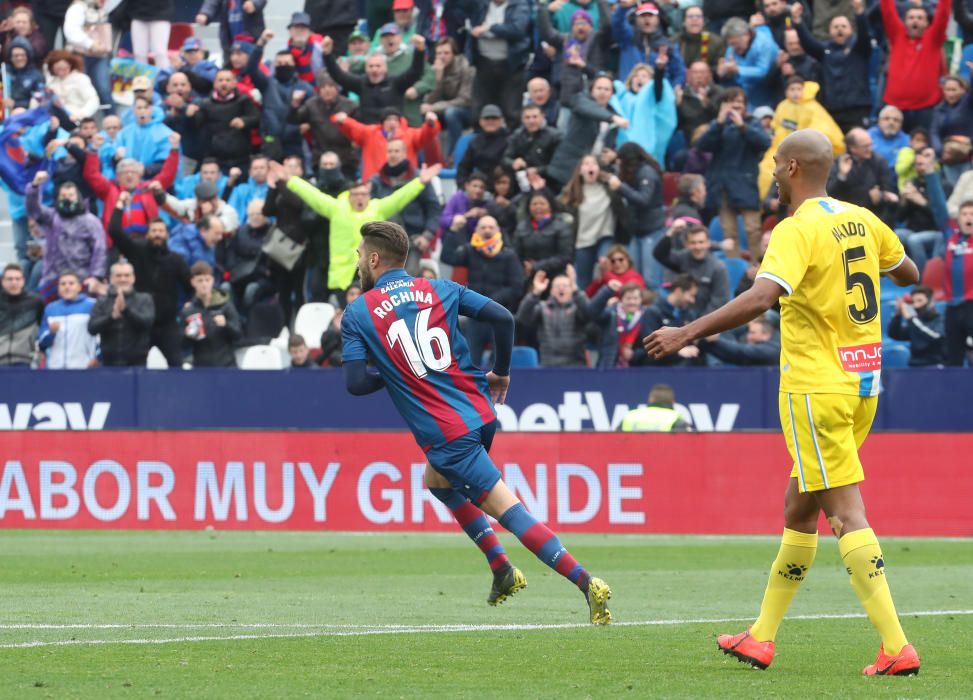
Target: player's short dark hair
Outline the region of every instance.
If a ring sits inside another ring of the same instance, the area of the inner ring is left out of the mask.
[[[361,227],[361,235],[367,248],[378,253],[383,263],[394,265],[400,265],[405,263],[409,250],[409,239],[404,229],[396,223],[385,221],[377,221],[367,223]]]
[[[674,278],[670,284],[670,291],[680,290],[685,291],[699,287],[697,282],[689,273],[680,273]]]
[[[709,236],[709,230],[704,226],[700,224],[687,224],[685,232],[685,237],[688,239],[689,236],[697,234],[702,233]]]
[[[306,340],[302,335],[298,334],[294,334],[289,337],[288,344],[289,349],[301,347],[306,345]]]

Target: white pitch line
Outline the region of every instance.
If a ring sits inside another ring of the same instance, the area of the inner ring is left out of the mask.
[[[240,628],[274,629],[281,628],[307,628],[317,630],[308,632],[206,636],[187,636],[157,639],[140,638],[132,639],[114,639],[34,641],[0,644],[0,649],[85,645],[127,644],[131,645],[164,644],[209,641],[235,641],[268,639],[441,633],[499,631],[527,631],[586,628],[591,626],[584,623],[537,624],[498,624],[396,625],[291,625],[280,623],[231,624],[213,623],[208,625],[190,624],[186,625],[164,624],[122,625],[54,625],[32,626],[1,625],[0,629],[151,629]],[[713,624],[751,621],[753,616],[741,617],[623,621],[612,624],[617,627],[658,626],[694,624]],[[822,614],[788,616],[788,620],[863,619],[868,616],[860,613]],[[931,610],[900,613],[900,617],[915,617],[973,615],[973,610]]]

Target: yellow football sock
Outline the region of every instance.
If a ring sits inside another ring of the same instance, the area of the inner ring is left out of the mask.
[[[771,569],[759,616],[750,631],[752,637],[759,641],[772,641],[788,608],[807,572],[815,558],[818,538],[818,534],[810,534],[784,529],[781,546]]]
[[[878,541],[872,529],[867,528],[850,532],[839,539],[839,549],[847,570],[850,575],[851,585],[866,611],[870,620],[881,636],[886,655],[896,656],[907,643],[897,615],[885,574],[885,564]]]

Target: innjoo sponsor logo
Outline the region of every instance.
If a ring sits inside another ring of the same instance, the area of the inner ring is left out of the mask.
[[[881,342],[862,345],[838,348],[840,361],[843,369],[850,372],[876,371],[881,369],[882,351]]]

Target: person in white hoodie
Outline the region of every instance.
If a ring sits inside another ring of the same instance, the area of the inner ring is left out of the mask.
[[[45,61],[48,88],[60,101],[64,111],[74,124],[69,127],[72,131],[84,118],[94,116],[100,105],[100,99],[89,77],[83,72],[84,66],[81,56],[66,50],[59,49],[49,53]]]
[[[82,285],[80,277],[75,272],[63,272],[58,279],[58,299],[52,302],[45,308],[39,331],[38,342],[46,357],[46,368],[51,369],[84,369],[94,365],[98,354],[98,337],[90,335],[87,328],[91,310],[96,300],[82,293]]]

